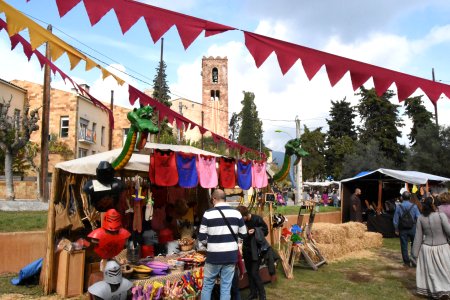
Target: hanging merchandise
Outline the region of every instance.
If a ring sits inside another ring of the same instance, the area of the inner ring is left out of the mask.
[[[198,156],[198,174],[199,178],[200,186],[204,188],[213,188],[217,187],[218,183],[218,178],[216,168],[216,158],[213,156],[211,156],[200,154]]]
[[[180,152],[176,152],[176,158],[179,181],[178,183],[180,187],[186,188],[190,188],[198,186],[198,176],[196,166],[196,155],[188,153]]]
[[[135,186],[135,192],[133,195],[133,208],[134,212],[133,221],[133,230],[138,232],[141,233],[142,231],[142,208],[144,205],[144,199],[146,198],[143,194],[142,196],[143,189],[143,185],[142,187],[143,180],[140,176],[136,175],[133,179]]]
[[[169,151],[157,150],[157,148],[154,152],[154,167],[152,167],[155,173],[155,184],[161,186],[175,186],[178,182],[178,174],[176,165],[175,152],[168,150]]]
[[[266,162],[263,160],[259,161],[255,160],[252,165],[252,181],[253,187],[258,188],[263,188],[267,186],[268,184],[268,179],[266,169]]]
[[[237,180],[238,184],[243,190],[247,190],[251,188],[252,184],[252,164],[251,160],[244,161],[244,160],[239,159],[237,163]]]
[[[114,257],[120,253],[124,249],[125,241],[129,238],[130,234],[126,229],[122,228],[121,217],[119,213],[114,209],[109,209],[105,214],[103,220],[102,227],[94,230],[87,236],[92,239],[92,243],[96,244],[94,251],[103,259],[109,259]]]
[[[154,203],[152,198],[152,194],[150,190],[150,187],[148,187],[147,196],[146,206],[145,213],[145,220],[148,221],[152,220],[153,214],[153,205]]]
[[[68,211],[69,205],[67,197],[67,189],[68,184],[64,182],[63,186],[63,190],[62,193],[60,197],[60,201],[56,204],[55,205],[55,233],[68,229],[70,229],[72,225],[70,221]]]
[[[72,225],[71,230],[72,231],[74,231],[84,229],[84,225],[81,219],[78,208],[78,200],[76,199],[74,191],[75,187],[75,177],[70,175],[69,180],[69,188],[68,186],[69,194],[69,204],[70,202],[69,211],[69,218]]]
[[[219,160],[219,186],[223,188],[235,188],[236,184],[236,170],[235,172],[236,161],[234,158],[220,157]]]

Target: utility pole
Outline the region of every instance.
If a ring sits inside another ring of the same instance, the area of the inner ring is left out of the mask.
[[[301,200],[303,189],[302,167],[302,159],[300,156],[299,162],[296,166],[296,197],[294,203],[295,204],[299,203]],[[296,128],[296,138],[300,138],[301,134],[300,129],[300,120],[297,115],[295,118]]]
[[[438,100],[436,100],[435,104],[434,102],[435,114],[435,120],[437,128],[439,126],[438,123],[438,112],[437,108]],[[434,83],[435,81],[435,77],[434,68],[432,68],[432,79]]]
[[[48,165],[49,143],[49,130],[50,108],[50,95],[51,89],[50,85],[51,81],[51,73],[50,68],[48,64],[46,64],[44,70],[43,98],[43,105],[41,137],[41,151],[40,188],[39,194],[42,202],[48,202],[49,198],[48,173]],[[46,48],[46,57],[49,61],[51,58],[51,51],[49,43],[47,41]],[[47,30],[52,33],[52,25],[47,25]]]
[[[113,132],[113,129],[110,123],[109,130],[108,148],[110,150],[112,150]],[[110,107],[111,112],[113,112],[114,106],[114,90],[111,90],[111,94]]]
[[[204,135],[205,134],[201,133],[201,149],[204,150]],[[201,116],[201,126],[204,127],[204,112],[202,109]]]

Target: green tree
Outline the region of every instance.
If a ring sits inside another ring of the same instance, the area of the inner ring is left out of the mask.
[[[409,117],[412,121],[413,125],[411,129],[410,134],[408,134],[409,140],[411,145],[414,145],[416,141],[416,137],[419,129],[428,127],[434,125],[433,120],[433,114],[427,110],[423,103],[422,99],[422,95],[415,97],[407,98],[404,103],[405,107],[405,115]]]
[[[340,179],[342,174],[342,167],[345,154],[351,153],[353,150],[353,144],[357,137],[356,131],[354,123],[354,119],[356,116],[355,112],[348,101],[345,99],[338,101],[331,101],[330,118],[326,120],[328,124],[329,128],[326,139],[326,150],[325,154],[327,175],[331,175],[334,179]]]
[[[263,150],[265,147],[263,143],[262,136],[263,132],[262,127],[262,121],[259,119],[256,105],[254,101],[255,97],[254,93],[243,91],[244,99],[240,102],[243,106],[241,111],[239,114],[242,121],[241,126],[239,130],[238,143],[252,149],[258,150],[261,149]]]
[[[153,90],[152,97],[161,103],[169,107],[173,104],[170,101],[170,91],[167,80],[166,69],[166,64],[162,59],[156,69],[156,73],[153,82]],[[169,126],[167,121],[165,118],[160,124],[158,120],[158,115],[154,113],[153,121],[157,124],[159,123],[159,127],[160,131],[159,136],[159,142],[164,142],[161,140],[169,141],[173,140],[169,137],[174,134],[171,126]],[[175,142],[176,145],[176,138],[174,138]],[[172,142],[169,143],[172,144]]]
[[[237,142],[238,137],[242,120],[241,119],[240,114],[233,112],[233,113],[230,120],[229,127],[229,139],[232,141]]]
[[[14,113],[14,117],[10,117],[8,114],[11,102],[13,98],[12,95],[8,102],[3,99],[3,103],[0,108],[0,148],[3,152],[5,158],[4,163],[6,194],[6,200],[14,200],[15,198],[13,179],[13,162],[20,150],[24,148],[29,141],[32,132],[38,130],[39,126],[37,125],[38,119],[39,121],[38,109],[32,110],[30,113],[30,107],[28,103],[26,103],[22,115]]]
[[[318,128],[312,131],[310,131],[308,127],[304,125],[304,131],[301,137],[302,144],[302,148],[310,154],[302,159],[303,177],[304,180],[318,180],[325,179],[326,175],[325,162],[325,134],[321,132],[321,128]]]
[[[430,126],[418,128],[416,136],[416,144],[410,148],[411,153],[408,162],[408,168],[419,171],[438,175],[448,177],[450,177],[450,170],[445,162],[450,161],[450,127],[440,127],[439,131],[434,124],[428,125]]]
[[[402,168],[405,161],[405,147],[401,145],[397,142],[397,138],[401,137],[401,133],[399,129],[403,124],[398,114],[398,109],[399,105],[392,104],[390,100],[394,95],[393,91],[389,90],[379,97],[373,88],[369,90],[361,87],[360,92],[355,95],[362,96],[357,107],[358,111],[363,124],[359,129],[361,133],[359,137],[361,142],[367,144],[373,139],[377,141],[381,150],[385,156],[391,158],[395,163],[395,167]]]
[[[346,154],[344,158],[342,173],[342,178],[346,178],[353,177],[362,171],[371,171],[375,170],[379,168],[394,168],[394,163],[391,159],[387,158],[385,154],[381,151],[378,140],[372,139],[367,142],[363,142],[359,141],[355,143],[354,148],[354,153]]]

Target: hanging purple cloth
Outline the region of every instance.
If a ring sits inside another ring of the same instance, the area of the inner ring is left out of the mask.
[[[196,166],[196,155],[188,153],[180,152],[176,152],[176,159],[178,174],[179,180],[178,178],[178,183],[180,187],[187,188],[192,188],[198,186],[198,176]]]
[[[249,190],[252,185],[252,164],[251,160],[244,161],[240,159],[239,159],[237,163],[237,179],[239,187],[240,187],[244,190]]]

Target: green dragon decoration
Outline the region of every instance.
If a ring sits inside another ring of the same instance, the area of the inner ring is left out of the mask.
[[[302,157],[309,155],[309,153],[302,148],[301,147],[301,142],[300,138],[296,138],[288,141],[285,145],[285,153],[283,163],[281,170],[274,175],[273,178],[274,181],[281,181],[285,179],[289,173],[291,160],[291,156],[294,155],[296,156],[296,161],[295,159],[294,165],[297,165]]]
[[[118,157],[111,163],[114,169],[119,170],[123,169],[130,159],[134,149],[136,145],[144,145],[147,138],[148,133],[155,134],[159,132],[159,128],[153,123],[151,119],[153,115],[153,108],[150,106],[145,106],[138,109],[135,108],[127,114],[127,118],[131,124],[130,128],[128,132],[126,140],[122,150]]]

